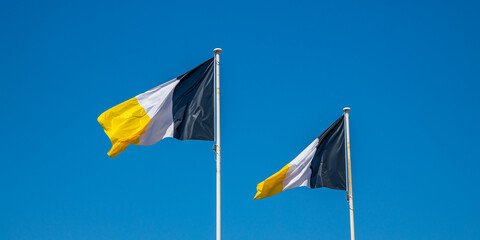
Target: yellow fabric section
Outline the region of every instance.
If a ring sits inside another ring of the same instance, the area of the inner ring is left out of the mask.
[[[113,158],[128,147],[129,143],[138,144],[139,138],[145,131],[147,125],[151,119],[147,114],[145,110],[139,103],[136,98],[132,98],[108,110],[100,115],[97,119],[112,142],[112,147],[108,154],[109,156]]]
[[[255,199],[260,199],[272,196],[279,193],[284,190],[283,189],[283,181],[285,178],[288,171],[289,167],[291,164],[290,163],[285,166],[278,172],[268,178],[262,182],[257,185],[257,193],[254,198]]]

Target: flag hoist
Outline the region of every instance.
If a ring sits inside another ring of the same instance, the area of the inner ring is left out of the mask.
[[[254,199],[260,199],[272,196],[285,190],[303,186],[311,188],[320,188],[325,187],[338,190],[343,190],[347,191],[347,197],[349,205],[351,232],[351,239],[355,240],[354,225],[351,164],[350,145],[349,120],[349,114],[350,108],[346,107],[343,115],[339,118],[294,159],[279,171],[262,182],[257,185],[257,192]]]
[[[179,140],[198,140],[215,141],[214,147],[216,158],[216,239],[221,240],[221,163],[220,118],[220,53],[222,49],[214,48],[215,56],[196,67],[181,75],[152,89],[113,107],[103,113],[98,117],[98,121],[113,144],[108,154],[112,159],[122,152],[131,144],[145,146],[152,145],[165,138],[175,138]]]

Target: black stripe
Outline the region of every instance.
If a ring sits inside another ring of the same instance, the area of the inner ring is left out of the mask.
[[[341,190],[346,190],[346,179],[345,156],[345,145],[344,122],[344,117],[343,115],[333,123],[322,135],[318,137],[319,143],[310,167],[312,171],[312,174],[310,180],[310,188],[319,188],[324,187]]]
[[[177,77],[180,81],[174,90],[173,97],[173,105],[172,109],[174,125],[174,138],[181,140],[214,140],[214,59],[212,58],[181,76]]]

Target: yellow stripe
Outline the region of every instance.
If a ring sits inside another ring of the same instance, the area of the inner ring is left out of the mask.
[[[145,110],[139,103],[136,98],[132,98],[108,110],[100,115],[97,119],[112,142],[112,147],[108,154],[109,156],[113,158],[128,147],[129,143],[138,144],[139,138],[145,131],[147,125],[151,119],[147,114]]]
[[[262,182],[257,185],[257,193],[254,198],[255,199],[260,199],[272,196],[279,193],[284,190],[283,189],[283,181],[285,178],[288,171],[289,167],[291,164],[290,163],[285,166],[278,172],[268,178]]]

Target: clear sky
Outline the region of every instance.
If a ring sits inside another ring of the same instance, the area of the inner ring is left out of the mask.
[[[99,115],[111,107],[178,76],[213,56],[213,48],[221,47],[222,112],[223,236],[225,240],[266,239],[349,239],[348,207],[343,190],[296,188],[266,199],[253,201],[257,184],[287,164],[341,115],[343,106],[351,107],[351,133],[356,232],[358,239],[476,239],[480,234],[478,172],[480,168],[478,153],[480,86],[480,5],[478,1],[207,1],[96,1],[1,1],[0,6],[0,95],[2,136],[0,140],[0,239],[78,240],[83,239],[215,239],[215,165],[212,142],[166,139],[150,147],[131,146],[114,160],[106,156],[111,144],[96,119]]]

